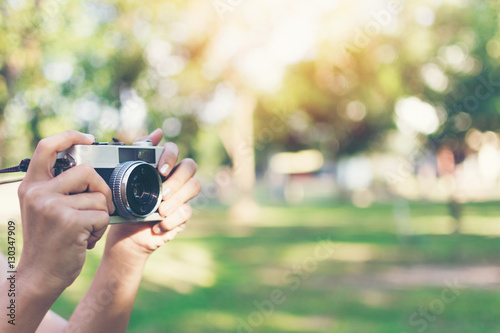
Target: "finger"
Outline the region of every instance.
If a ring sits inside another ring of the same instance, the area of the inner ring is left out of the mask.
[[[168,199],[172,194],[177,192],[197,171],[197,164],[193,160],[188,158],[181,161],[172,174],[163,184],[163,200]]]
[[[43,139],[39,142],[30,162],[26,177],[36,181],[47,180],[53,178],[51,172],[57,158],[57,153],[61,152],[69,148],[73,145],[82,144],[88,145],[94,142],[95,138],[91,135],[72,130],[69,130]]]
[[[163,153],[158,164],[158,169],[161,174],[166,177],[172,170],[173,166],[175,166],[177,162],[178,158],[179,150],[177,144],[170,142],[168,142],[163,145],[164,149]]]
[[[98,240],[102,238],[106,229],[109,224],[109,214],[101,210],[77,210],[71,209],[67,212],[70,214],[67,219],[68,223],[68,227],[75,228],[82,228],[77,232],[81,234],[77,239],[77,243],[81,245],[85,244],[88,249],[93,248]]]
[[[110,217],[106,212],[99,210],[84,210],[80,211],[74,211],[74,213],[78,222],[83,224],[88,233],[87,244],[87,248],[90,249],[94,247],[97,241],[101,239],[106,230],[107,226],[109,225]]]
[[[72,195],[64,195],[62,198],[62,203],[74,209],[79,210],[99,210],[104,211],[109,214],[106,196],[99,192],[85,192]]]
[[[158,145],[162,138],[163,138],[163,134],[162,130],[158,128],[149,134],[148,136],[142,137],[136,140],[136,142],[150,140],[154,146]]]
[[[173,230],[180,225],[188,221],[191,217],[192,213],[192,209],[190,205],[186,203],[177,209],[170,215],[160,222],[153,227],[153,232],[156,234],[160,234],[164,232]]]
[[[181,187],[174,195],[160,204],[158,211],[161,216],[166,217],[173,213],[175,210],[191,199],[198,195],[201,190],[201,184],[199,180],[195,178],[190,178],[188,182]]]
[[[185,223],[177,227],[172,230],[167,232],[162,235],[162,239],[165,243],[172,240],[176,237],[178,233],[183,231],[184,229],[185,231]]]
[[[88,164],[81,164],[69,169],[47,183],[48,188],[55,192],[67,195],[81,193],[86,191],[91,192],[101,192],[106,198],[109,213],[112,214],[115,210],[113,203],[111,190],[102,177],[97,173],[93,167]]]

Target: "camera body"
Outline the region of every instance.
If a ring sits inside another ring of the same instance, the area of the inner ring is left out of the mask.
[[[156,147],[149,141],[135,142],[131,147],[119,142],[107,143],[95,143],[91,145],[75,145],[65,151],[58,154],[58,160],[65,162],[56,164],[55,171],[56,175],[70,168],[80,164],[90,164],[105,181],[111,189],[116,210],[112,217],[116,216],[111,223],[156,221],[161,219],[156,213],[162,199],[162,178],[156,169],[164,147]]]

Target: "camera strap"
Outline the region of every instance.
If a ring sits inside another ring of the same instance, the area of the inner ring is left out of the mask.
[[[0,173],[24,172],[27,172],[30,163],[30,159],[28,158],[22,160],[19,165],[16,166],[3,169],[0,169]],[[70,165],[70,161],[66,159],[57,159],[54,168],[58,169],[63,168],[68,168]]]
[[[20,164],[16,166],[3,169],[0,170],[0,173],[22,172],[26,172],[28,168],[30,161],[30,159],[23,159],[20,163]]]

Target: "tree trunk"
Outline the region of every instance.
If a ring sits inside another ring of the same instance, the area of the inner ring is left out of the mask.
[[[231,130],[226,137],[232,141],[225,144],[233,163],[233,181],[238,191],[238,195],[234,204],[231,210],[231,214],[234,220],[241,222],[248,222],[258,217],[258,206],[254,197],[254,190],[256,177],[255,172],[255,165],[253,116],[256,103],[255,97],[250,93],[240,91],[237,96],[237,100],[231,123]]]

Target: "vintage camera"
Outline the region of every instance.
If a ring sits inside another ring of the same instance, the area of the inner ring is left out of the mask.
[[[58,160],[64,162],[56,164],[55,171],[56,175],[76,165],[87,163],[94,167],[98,174],[104,179],[111,189],[116,210],[110,223],[156,221],[161,219],[156,212],[162,200],[162,178],[158,172],[157,167],[160,157],[163,152],[163,147],[156,147],[149,141],[135,142],[131,147],[119,142],[107,143],[95,143],[91,145],[75,145],[65,151],[58,154]]]

